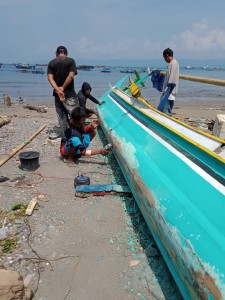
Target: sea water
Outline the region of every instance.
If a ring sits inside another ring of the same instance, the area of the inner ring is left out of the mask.
[[[13,65],[5,64],[0,69],[0,100],[3,94],[6,94],[10,96],[12,100],[17,100],[20,98],[37,102],[53,103],[52,88],[47,79],[47,66],[41,68],[45,71],[45,74],[34,74],[31,72],[22,72]],[[83,81],[89,82],[92,87],[92,95],[97,98],[100,98],[109,88],[110,84],[113,85],[125,75],[120,71],[136,69],[140,71],[140,76],[147,74],[142,71],[145,70],[149,67],[142,62],[137,66],[114,66],[110,67],[111,73],[101,73],[102,67],[96,66],[92,69],[90,71],[78,70],[78,75],[75,76],[75,88],[76,92],[80,91]],[[177,97],[180,101],[184,100],[193,101],[200,100],[209,101],[213,101],[214,99],[224,101],[225,99],[225,87],[216,86],[208,84],[193,82],[185,80],[180,80],[179,85],[179,91]],[[212,67],[197,66],[189,68],[180,66],[180,73],[184,75],[196,76],[208,78],[221,79],[225,79],[225,67]],[[142,95],[148,100],[159,101],[161,93],[154,89],[149,78],[142,90]],[[159,68],[156,61],[154,66],[153,62],[148,66],[152,69],[157,68],[166,71],[166,64]],[[133,79],[135,79],[135,74],[127,74]]]

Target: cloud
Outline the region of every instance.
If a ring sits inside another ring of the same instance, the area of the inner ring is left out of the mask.
[[[218,54],[225,50],[225,30],[218,27],[216,28],[210,28],[205,20],[202,21],[193,25],[192,28],[181,33],[178,39],[173,38],[174,47],[193,53],[199,52],[203,53],[203,54],[207,52],[211,57],[213,50],[218,52]]]
[[[161,53],[161,45],[157,42],[151,42],[148,38],[142,39],[137,40],[136,38],[124,38],[117,41],[102,41],[92,40],[85,36],[84,36],[71,46],[78,57],[91,57],[104,56],[110,58],[133,58],[137,57],[142,58],[146,58],[152,54],[156,54]]]

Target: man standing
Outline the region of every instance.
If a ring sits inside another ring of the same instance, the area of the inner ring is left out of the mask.
[[[79,106],[79,102],[74,88],[74,76],[77,75],[77,70],[75,60],[67,56],[68,54],[66,47],[60,45],[56,50],[56,58],[50,61],[48,65],[48,69],[47,72],[48,76],[48,80],[53,88],[53,95],[55,98],[55,106],[58,119],[60,127],[60,131],[62,138],[68,125],[68,113],[73,107]]]
[[[161,105],[164,100],[165,103],[162,110],[165,114],[171,115],[174,104],[175,98],[178,90],[179,76],[179,65],[177,61],[173,57],[173,51],[169,48],[168,48],[163,51],[163,55],[164,59],[168,64],[164,82],[163,84],[162,97],[160,103]],[[174,86],[175,83],[175,87],[169,93],[169,94],[165,92],[172,86]],[[165,97],[169,97],[167,99],[163,98]]]

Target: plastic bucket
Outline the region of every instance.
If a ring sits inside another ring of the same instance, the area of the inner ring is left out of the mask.
[[[33,171],[36,170],[39,166],[39,159],[40,153],[36,151],[24,151],[26,152],[22,152],[19,154],[20,164],[20,168],[23,170],[29,171]]]

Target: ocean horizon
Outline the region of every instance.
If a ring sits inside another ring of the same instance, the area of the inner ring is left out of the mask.
[[[77,65],[90,65],[95,67],[89,71],[78,70],[78,74],[75,78],[75,89],[77,93],[80,89],[82,84],[85,81],[90,83],[92,87],[92,93],[96,98],[100,98],[109,88],[109,84],[113,85],[125,75],[120,71],[127,70],[136,69],[142,72],[149,67],[152,69],[157,68],[160,70],[165,70],[167,65],[162,59],[146,60],[93,60],[76,60]],[[34,74],[31,72],[26,73],[19,70],[12,64],[3,64],[0,70],[0,95],[7,94],[14,100],[21,98],[31,101],[42,102],[53,102],[52,89],[47,79],[47,66],[42,67],[44,74]],[[183,101],[185,100],[196,101],[196,99],[208,101],[215,99],[223,101],[225,96],[225,87],[211,85],[183,80],[180,80],[177,101]],[[180,65],[180,73],[186,75],[194,76],[217,79],[225,79],[225,61],[220,59],[218,60],[194,60],[187,60],[178,60]],[[141,89],[143,96],[148,100],[159,101],[161,93],[154,89],[149,78],[146,82],[146,87]],[[111,73],[105,73],[101,72],[103,66],[110,66]],[[135,74],[126,74],[135,79]],[[45,62],[37,62],[34,64],[45,64]],[[144,72],[139,74],[143,76]]]

